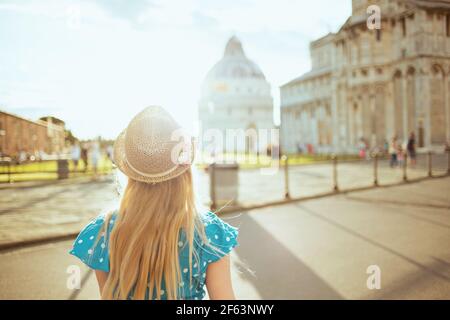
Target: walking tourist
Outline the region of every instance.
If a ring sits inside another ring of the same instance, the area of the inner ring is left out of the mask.
[[[78,165],[81,155],[81,150],[79,144],[76,142],[75,142],[71,149],[71,158],[73,162],[74,170],[76,171],[78,167]]]
[[[397,156],[398,147],[397,138],[395,135],[391,140],[390,144],[389,145],[390,163],[390,167],[392,168],[397,166],[398,165]]]
[[[100,215],[84,228],[78,236],[70,252],[95,271],[102,299],[202,299],[205,295],[205,285],[210,299],[235,299],[231,282],[229,253],[237,244],[237,229],[224,222],[213,213],[200,210],[195,206],[191,167],[194,155],[190,139],[175,142],[172,138],[172,132],[181,128],[164,109],[157,107],[149,107],[136,115],[125,130],[119,135],[114,145],[114,161],[120,171],[129,178],[118,210]]]
[[[415,136],[414,132],[411,132],[408,141],[407,146],[407,150],[410,161],[411,166],[414,167],[416,164],[416,151]]]
[[[25,151],[21,150],[19,153],[18,158],[18,163],[22,163],[26,161],[27,159],[27,153]]]
[[[367,144],[364,138],[361,137],[359,141],[358,147],[359,149],[359,155],[360,159],[366,159],[367,148],[368,148]]]
[[[81,159],[83,160],[84,166],[84,172],[86,172],[88,168],[88,155],[89,147],[87,143],[84,143],[81,150]]]
[[[112,145],[108,145],[106,148],[106,153],[108,160],[112,161],[113,159],[113,149]]]
[[[91,166],[93,170],[93,178],[94,180],[97,179],[98,173],[98,166],[101,156],[101,154],[99,142],[95,141],[91,144],[91,146],[89,154]]]
[[[405,153],[401,144],[398,144],[397,149],[397,164],[400,168],[401,167],[404,165],[405,157]]]

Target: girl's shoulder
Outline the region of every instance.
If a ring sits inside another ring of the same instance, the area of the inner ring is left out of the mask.
[[[222,257],[230,253],[232,249],[238,245],[238,241],[237,240],[239,232],[238,228],[231,225],[220,218],[214,213],[209,211],[201,215],[201,219],[204,225],[205,234],[208,244],[204,244],[201,246],[204,254],[203,257],[207,263],[211,263],[217,261]]]
[[[201,215],[201,219],[205,227],[205,232],[210,233],[216,231],[220,231],[232,233],[236,233],[237,235],[238,230],[239,229],[235,227],[226,222],[222,219],[216,214],[210,211],[207,211]]]
[[[108,213],[102,213],[90,221],[80,232],[74,242],[72,248],[69,253],[75,256],[92,269],[101,270],[107,272],[109,271],[109,252],[108,248],[109,240],[109,235],[112,229],[118,211],[113,211]]]

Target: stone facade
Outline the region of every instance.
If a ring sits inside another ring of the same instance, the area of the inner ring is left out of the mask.
[[[360,141],[364,139],[371,148],[381,147],[395,135],[404,142],[411,132],[415,132],[418,147],[431,148],[442,148],[450,137],[450,1],[435,0],[353,0],[353,13],[337,33],[331,33],[311,43],[310,48],[312,67],[311,71],[281,86],[281,128],[282,144],[286,152],[295,152],[299,146],[311,144],[317,152],[355,152]],[[367,7],[374,4],[381,8],[381,28],[373,31],[367,27]]]
[[[24,152],[28,155],[36,155],[41,152],[48,154],[56,154],[64,150],[65,138],[64,123],[58,120],[58,123],[54,123],[56,119],[51,117],[45,118],[45,120],[32,121],[0,110],[0,156],[8,156],[18,158],[20,152]]]
[[[208,73],[203,84],[201,98],[199,104],[199,114],[203,135],[215,135],[219,133],[223,138],[223,142],[213,141],[206,136],[201,143],[203,151],[218,153],[223,152],[253,152],[265,150],[268,138],[260,136],[260,129],[273,129],[273,101],[270,86],[263,73],[257,65],[246,57],[241,43],[236,37],[232,37],[227,43],[223,57]],[[232,130],[240,130],[245,131],[245,135],[233,136]]]

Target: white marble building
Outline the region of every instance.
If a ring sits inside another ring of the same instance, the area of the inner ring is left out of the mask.
[[[208,73],[203,83],[201,98],[199,104],[199,116],[203,133],[218,131],[222,133],[225,138],[223,143],[212,142],[208,144],[203,137],[202,150],[212,151],[216,153],[225,152],[253,152],[265,150],[267,144],[260,135],[260,129],[273,129],[273,100],[271,94],[270,84],[266,81],[265,76],[258,66],[245,55],[241,42],[234,36],[227,42],[222,59],[217,62]],[[248,134],[235,138],[229,133],[231,129],[238,129],[245,130]]]
[[[337,33],[331,33],[311,43],[310,48],[312,67],[311,71],[281,86],[281,124],[282,146],[289,152],[296,152],[298,145],[312,144],[317,152],[354,152],[361,138],[365,139],[371,147],[379,147],[396,135],[399,139],[406,140],[411,132],[415,132],[418,146],[426,148],[441,148],[450,138],[450,0],[352,0],[352,15]],[[376,3],[381,9],[381,30],[370,30],[367,26],[367,7]]]

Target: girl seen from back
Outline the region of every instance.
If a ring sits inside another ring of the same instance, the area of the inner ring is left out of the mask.
[[[185,138],[183,144],[172,138],[182,131],[180,127],[166,111],[159,107],[148,107],[135,116],[128,126],[118,137],[114,146],[114,161],[117,166],[129,179],[122,197],[119,208],[111,213],[99,215],[80,232],[70,252],[95,271],[102,299],[203,299],[207,288],[210,299],[234,299],[230,273],[230,253],[237,244],[238,231],[211,212],[198,212],[195,204],[191,168],[194,152],[191,140]]]

